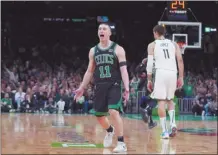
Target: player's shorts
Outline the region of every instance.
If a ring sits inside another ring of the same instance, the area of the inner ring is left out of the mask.
[[[153,91],[151,95],[151,98],[161,100],[170,100],[174,98],[176,89],[177,87],[177,72],[168,70],[160,69],[158,69],[156,70],[155,79]]]
[[[95,92],[94,99],[93,108],[95,112],[94,112],[96,116],[104,116],[108,115],[108,110],[110,109],[114,109],[118,111],[123,111],[122,100],[122,92],[121,83],[116,82],[114,83],[100,83],[96,84],[95,88]]]

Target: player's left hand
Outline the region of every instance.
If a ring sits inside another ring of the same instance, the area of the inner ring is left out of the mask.
[[[177,83],[177,88],[180,89],[183,87],[184,83],[183,78],[179,77],[181,78],[178,78]]]
[[[148,81],[147,86],[148,91],[151,92],[152,92],[153,88],[153,84],[152,81]]]
[[[125,90],[123,94],[124,102],[124,106],[126,106],[127,102],[129,99],[129,90]]]

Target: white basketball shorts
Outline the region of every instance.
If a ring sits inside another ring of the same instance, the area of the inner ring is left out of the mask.
[[[151,95],[151,98],[162,100],[170,100],[174,98],[175,93],[177,86],[177,72],[175,71],[166,70],[162,69],[157,69],[156,72],[155,76],[155,80],[153,88],[153,91]]]

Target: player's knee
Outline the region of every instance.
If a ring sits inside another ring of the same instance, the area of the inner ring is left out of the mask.
[[[115,117],[119,115],[119,111],[118,111],[114,109],[111,109],[109,110],[110,116]]]
[[[160,109],[165,108],[165,102],[167,101],[162,100],[158,100],[158,108],[162,108]]]

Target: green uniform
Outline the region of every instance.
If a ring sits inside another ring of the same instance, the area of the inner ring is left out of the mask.
[[[12,104],[12,103],[11,99],[5,98],[4,98],[0,100],[2,101],[0,102],[5,102],[7,104],[5,105],[11,106]]]
[[[97,45],[95,46],[94,51],[94,58],[96,66],[94,74],[95,89],[94,102],[93,106],[95,111],[96,116],[102,116],[107,115],[108,109],[111,109],[122,110],[122,104],[121,85],[121,81],[122,81],[119,63],[118,59],[115,53],[116,43],[112,42],[110,46],[106,49],[102,49]]]

